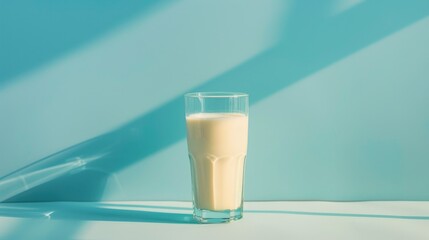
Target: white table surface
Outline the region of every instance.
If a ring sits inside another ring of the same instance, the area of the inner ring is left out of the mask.
[[[208,239],[362,239],[429,239],[429,202],[326,202],[285,201],[281,202],[246,202],[244,219],[235,222],[226,224],[196,224],[192,222],[191,213],[191,202],[115,202],[91,203],[0,203],[0,239],[182,239]]]

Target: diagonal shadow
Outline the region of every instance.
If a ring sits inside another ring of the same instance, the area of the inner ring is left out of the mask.
[[[114,29],[119,27],[128,20],[134,17],[147,15],[154,8],[171,1],[167,0],[158,1],[152,0],[145,0],[137,1],[133,0],[119,1],[66,1],[26,1],[20,0],[16,1],[0,1],[0,87],[11,81],[18,75],[29,71],[59,56],[72,51],[84,44],[88,43]]]
[[[192,209],[161,206],[163,207],[132,204],[134,205],[121,204],[119,205],[115,204],[92,202],[50,202],[48,203],[13,203],[15,204],[4,203],[0,204],[0,216],[23,218],[48,219],[51,220],[67,220],[90,221],[107,221],[130,222],[144,222],[163,223],[186,224],[197,224],[191,213]],[[163,212],[156,209],[181,210],[185,210],[189,213]],[[129,209],[131,206],[133,209]]]
[[[291,14],[285,21],[280,43],[270,50],[263,53],[235,68],[189,91],[243,91],[251,94],[251,105],[315,72],[405,27],[429,14],[429,1],[371,1],[370,0],[336,16],[331,17],[326,14],[326,10],[332,2],[322,1],[295,1]],[[94,170],[108,174],[122,169],[184,138],[185,134],[185,128],[183,102],[182,96],[178,96],[165,104],[150,112],[113,131],[73,146],[16,171],[3,178],[4,179],[25,174],[62,163],[68,159],[81,158],[107,153],[97,160],[92,162],[86,166],[85,170]],[[81,178],[80,174],[86,171],[80,171],[40,185],[9,199],[8,201],[39,201],[70,200],[65,198],[60,187],[64,181],[71,183]],[[91,189],[83,189],[77,193],[75,198],[84,201],[99,200],[101,196],[91,196]]]
[[[84,225],[86,221],[104,221],[127,222],[144,222],[170,224],[198,224],[193,218],[192,214],[169,212],[161,212],[156,209],[167,209],[175,211],[180,210],[189,212],[193,209],[185,208],[179,208],[164,206],[151,206],[135,204],[130,205],[124,204],[95,203],[88,202],[84,203],[68,202],[50,202],[48,203],[38,203],[0,204],[0,217],[5,217],[20,218],[19,224],[5,233],[0,233],[0,238],[5,239],[74,239],[74,234]],[[133,210],[128,209],[133,207]],[[35,219],[39,221],[32,221]]]
[[[159,212],[158,209],[175,211],[179,210],[183,212],[191,212],[193,208],[168,206],[161,206],[134,204],[114,204],[99,202],[87,202],[83,203],[71,202],[51,202],[49,203],[7,203],[0,204],[0,216],[10,217],[38,219],[61,220],[98,221],[146,222],[164,223],[187,224],[196,224],[197,222],[193,219],[192,214],[167,212]],[[380,214],[362,213],[319,212],[309,211],[275,210],[245,210],[244,213],[263,214],[281,214],[296,215],[315,216],[338,217],[375,218],[397,219],[420,220],[429,220],[429,216],[407,215]]]

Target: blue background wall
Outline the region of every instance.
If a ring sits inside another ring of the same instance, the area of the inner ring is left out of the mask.
[[[191,0],[169,1],[128,1],[34,1],[0,2],[0,196],[0,200],[17,201],[73,200],[82,201],[108,200],[191,199],[189,166],[186,146],[182,94],[193,91],[243,91],[251,94],[250,135],[246,177],[245,197],[249,200],[274,199],[369,200],[429,200],[429,81],[429,1],[404,1],[362,0],[296,1],[271,0],[261,1],[203,1]]]

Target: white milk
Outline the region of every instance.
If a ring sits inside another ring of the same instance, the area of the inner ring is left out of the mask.
[[[244,164],[247,150],[248,128],[248,118],[245,114],[231,113],[198,113],[186,117],[189,156],[191,161],[191,168],[194,179],[194,197],[196,207],[200,209],[213,210],[231,210],[239,208],[242,203],[242,195]]]

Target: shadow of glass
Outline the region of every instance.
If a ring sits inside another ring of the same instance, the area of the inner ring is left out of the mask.
[[[336,16],[327,15],[325,9],[334,2],[321,1],[316,4],[305,1],[296,1],[290,15],[284,21],[283,32],[278,45],[235,68],[189,91],[243,91],[251,94],[251,104],[255,104],[270,95],[335,62],[428,15],[429,11],[429,1],[366,1]],[[67,159],[106,154],[87,165],[85,169],[109,173],[116,172],[159,151],[184,138],[185,134],[184,109],[183,97],[180,95],[159,107],[113,131],[76,145],[38,161],[3,178],[8,178],[63,163]],[[18,194],[7,201],[30,201],[37,199],[38,191],[33,191],[31,195]],[[89,188],[87,191],[78,191],[71,199],[75,200],[80,198],[85,199],[85,194],[93,194]],[[68,199],[52,197],[50,201],[60,200],[64,201]],[[56,187],[55,191],[68,191],[65,189]],[[39,190],[48,185],[42,183]]]
[[[31,186],[30,188],[26,188],[23,186],[14,190],[21,192],[7,199],[10,202],[18,201],[20,199],[32,199],[33,202],[37,202],[52,201],[53,198],[57,201],[100,201],[103,194],[103,190],[106,185],[109,175],[106,173],[89,169],[83,169],[57,176],[54,178],[41,180],[46,182]],[[3,196],[7,192],[0,192],[0,200]],[[53,189],[58,189],[54,191]]]
[[[50,203],[18,203],[12,204],[6,203],[0,204],[0,216],[10,217],[58,220],[96,221],[138,222],[166,223],[179,224],[197,224],[192,214],[168,212],[165,212],[164,210],[187,210],[188,213],[191,209],[185,209],[173,207],[157,206],[117,204],[113,204],[90,202],[54,202]],[[158,210],[163,208],[163,211]]]
[[[99,197],[108,177],[106,173],[86,169],[87,164],[97,159],[102,156],[95,156],[95,157],[71,159],[53,166],[45,166],[42,168],[31,171],[31,167],[17,174],[4,178],[0,180],[0,202],[21,194],[24,199],[26,195],[33,195],[33,201],[45,201],[54,198],[58,199],[77,200],[93,201],[100,200]],[[74,192],[84,192],[85,194],[77,198]],[[66,189],[69,191],[51,191],[51,189]]]
[[[373,214],[363,214],[347,213],[343,213],[321,212],[313,212],[295,211],[291,211],[269,210],[248,210],[247,213],[273,214],[285,214],[298,215],[317,216],[338,217],[347,217],[368,218],[378,218],[399,219],[421,220],[429,220],[429,216],[415,216],[399,215],[395,215]]]

